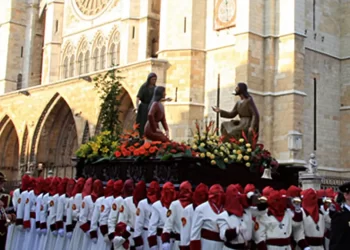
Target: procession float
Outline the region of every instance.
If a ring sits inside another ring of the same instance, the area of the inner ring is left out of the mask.
[[[291,185],[298,185],[298,173],[302,168],[280,166],[263,144],[258,142],[258,133],[253,130],[241,130],[240,135],[230,136],[225,129],[225,133],[220,132],[216,122],[208,120],[202,121],[196,121],[193,125],[192,137],[187,141],[179,142],[170,140],[165,142],[149,140],[139,134],[139,125],[135,123],[132,129],[122,131],[122,124],[119,120],[119,104],[118,96],[122,88],[121,79],[114,71],[109,71],[104,75],[100,75],[94,79],[96,87],[101,94],[101,116],[102,132],[91,138],[76,151],[76,176],[93,177],[105,181],[112,179],[131,179],[135,181],[144,180],[147,184],[153,180],[163,183],[170,181],[175,184],[187,180],[195,185],[202,183],[209,185],[216,183],[226,186],[232,183],[238,183],[242,185],[253,183],[259,188],[269,185],[277,189],[287,188]]]

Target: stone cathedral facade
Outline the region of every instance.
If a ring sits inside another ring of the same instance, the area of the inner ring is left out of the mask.
[[[236,82],[246,82],[260,112],[260,141],[270,150],[280,163],[292,167],[305,165],[311,152],[316,152],[320,172],[326,179],[336,181],[350,176],[350,46],[350,18],[350,0],[121,0],[8,0],[3,3],[0,13],[0,167],[10,178],[17,179],[19,174],[42,165],[46,170],[51,168],[60,176],[74,174],[71,158],[80,144],[99,131],[99,97],[90,79],[95,75],[116,66],[125,78],[123,82],[124,92],[122,99],[123,118],[126,129],[136,119],[133,110],[138,89],[151,71],[158,75],[158,85],[166,86],[167,94],[174,99],[165,106],[172,139],[181,140],[190,138],[195,120],[217,119],[210,107],[218,104],[221,108],[232,109],[237,99],[232,95]]]

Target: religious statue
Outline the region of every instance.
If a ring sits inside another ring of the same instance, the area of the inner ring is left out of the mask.
[[[318,165],[315,154],[313,153],[311,153],[310,156],[308,167],[308,173],[312,174],[316,174],[317,172],[317,167]]]
[[[166,120],[164,107],[161,101],[165,99],[165,97],[166,93],[165,88],[161,86],[157,86],[154,91],[153,97],[149,105],[148,118],[148,119],[144,128],[144,134],[148,140],[165,142],[169,141],[169,131],[168,126]],[[165,135],[160,129],[158,125],[160,121],[165,131]]]
[[[257,134],[259,131],[259,113],[255,105],[253,98],[249,95],[247,85],[244,83],[238,83],[233,94],[240,96],[240,100],[235,105],[232,111],[227,111],[223,110],[218,107],[212,107],[213,111],[219,113],[221,117],[225,118],[234,119],[238,114],[241,120],[232,120],[221,123],[221,133],[224,137],[224,141],[228,141],[232,137],[238,140],[242,137],[242,130],[247,134],[248,138],[252,138],[252,133],[254,130]]]
[[[140,137],[142,137],[144,133],[144,128],[147,121],[148,108],[153,96],[153,91],[154,93],[155,86],[157,79],[157,75],[154,73],[150,73],[148,76],[146,81],[140,88],[137,95],[136,105],[137,105],[136,111],[137,111],[136,123],[139,124],[139,133]]]
[[[142,84],[138,92],[136,102],[136,107],[135,111],[137,111],[136,124],[139,124],[139,135],[141,138],[144,134],[144,128],[147,121],[147,116],[149,108],[150,103],[153,97],[153,93],[154,93],[156,87],[157,75],[154,73],[150,73],[147,78],[146,82]],[[169,98],[163,98],[162,101],[170,101],[173,99]]]

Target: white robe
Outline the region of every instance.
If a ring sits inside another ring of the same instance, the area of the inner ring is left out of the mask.
[[[46,193],[43,197],[41,202],[40,213],[40,228],[45,227],[48,232],[47,218],[48,216],[48,205],[49,193]],[[47,231],[46,234],[41,234],[38,250],[45,250],[45,245],[48,235]]]
[[[193,219],[192,217],[191,237],[191,241],[196,241],[200,240],[202,250],[223,250],[223,242],[221,241],[211,240],[201,237],[202,230],[207,230],[217,234],[218,238],[220,238],[219,233],[219,229],[217,221],[219,215],[214,212],[211,207],[208,201],[195,208]]]
[[[192,220],[195,208],[194,210],[194,208],[193,204],[189,204],[191,205],[186,206],[184,210],[182,215],[181,220],[182,225],[180,233],[181,235],[180,246],[186,247],[190,247],[191,232]]]
[[[114,237],[115,229],[116,226],[119,219],[119,212],[121,207],[123,203],[123,199],[120,195],[119,197],[115,198],[113,202],[112,203],[110,213],[108,217],[108,236],[110,241],[112,241]]]
[[[44,194],[42,193],[37,196],[35,205],[36,221],[35,238],[35,240],[34,245],[32,249],[39,249],[39,246],[42,234],[40,232],[40,209],[41,207]]]
[[[54,232],[57,233],[56,226],[56,221],[57,205],[59,196],[60,195],[56,194],[54,195],[49,197],[47,201],[47,209],[48,213],[47,220],[47,229],[48,227],[46,241],[43,246],[43,249],[47,249],[54,248],[57,239],[57,235],[54,235]]]
[[[21,219],[23,223],[19,223],[22,225],[16,225],[15,228],[13,238],[13,242],[11,248],[14,250],[19,250],[23,249],[23,243],[25,239],[25,231],[23,228],[24,210],[27,197],[29,194],[29,192],[27,191],[23,191],[20,195],[20,196],[17,202],[16,221],[17,224]]]
[[[95,203],[93,212],[91,220],[91,224],[89,232],[90,233],[90,237],[92,240],[91,235],[93,231],[96,236],[97,236],[96,239],[97,240],[103,237],[100,230],[99,229],[99,223],[101,212],[101,208],[105,199],[104,195],[103,197],[98,198]],[[94,243],[91,239],[90,248],[90,250],[101,250],[101,248],[99,248],[98,242]]]
[[[161,201],[156,201],[152,206],[152,208],[151,217],[149,221],[148,234],[148,238],[156,236],[157,240],[157,245],[155,246],[151,246],[149,247],[153,250],[159,249],[162,249],[162,244],[161,235],[158,235],[158,230],[162,231],[166,220],[167,216],[168,209],[162,205]]]
[[[13,242],[13,238],[15,229],[15,224],[11,223],[8,227],[7,234],[6,242],[6,246],[5,249],[8,250],[12,249]],[[20,198],[20,188],[16,188],[13,193],[12,202],[14,209],[15,213],[17,211],[18,201],[19,196]]]
[[[173,233],[180,236],[181,232],[182,223],[181,219],[183,214],[184,209],[180,201],[176,200],[171,203],[171,204],[167,213],[168,213],[167,219],[166,219],[163,231],[163,233],[167,233],[169,234]],[[180,240],[170,239],[170,240],[172,246],[172,250],[179,250],[180,244]]]
[[[118,223],[121,222],[126,224],[127,225],[127,229],[130,234],[129,239],[128,237],[130,247],[135,245],[133,238],[134,236],[135,219],[136,215],[136,207],[133,201],[132,197],[126,197],[128,198],[124,199],[120,209],[119,210],[119,214]],[[123,246],[119,247],[121,248],[115,249],[116,250],[124,250]]]
[[[229,215],[227,211],[222,212],[219,216],[217,222],[220,229],[220,238],[224,241],[224,245],[223,250],[233,250],[232,245],[243,245],[248,242],[252,239],[253,229],[253,221],[251,212],[248,209],[244,211],[243,216],[239,217],[233,215]],[[229,229],[235,230],[237,235],[234,239],[230,240],[226,239],[226,231]],[[244,228],[244,232],[240,233],[238,228]],[[225,245],[227,244],[231,244],[231,247]]]
[[[63,225],[63,228],[59,228],[58,230],[63,230],[64,232],[64,234],[62,236],[58,234],[56,242],[54,248],[54,250],[61,250],[66,249],[68,240],[67,240],[65,227],[66,223],[66,221],[64,221],[64,218],[66,218],[67,212],[67,205],[69,198],[70,197],[67,197],[65,193],[58,198],[57,204],[56,221],[56,225]]]
[[[34,249],[34,245],[36,240],[37,233],[36,232],[36,196],[33,190],[29,192],[28,197],[28,202],[26,201],[24,212],[24,224],[27,224],[29,221],[30,227],[30,228],[25,230],[25,239],[23,245],[28,249]]]
[[[80,214],[80,218],[79,219],[82,224],[80,225],[83,225],[89,222],[91,227],[91,222],[92,216],[94,209],[94,202],[92,199],[91,195],[87,195],[89,196],[84,197],[82,205],[82,209]],[[87,232],[84,232],[80,227],[80,229],[83,233],[83,238],[81,247],[85,250],[89,250],[92,242],[89,234],[90,226]]]
[[[134,236],[135,246],[138,247],[143,245],[143,250],[149,250],[150,248],[148,242],[148,235],[149,221],[151,217],[152,208],[152,204],[148,203],[148,199],[142,199],[138,204],[138,205],[137,209],[135,213],[136,217],[135,216]],[[143,242],[140,246],[138,242]]]
[[[103,200],[100,210],[99,224],[99,228],[98,230],[101,235],[101,237],[99,236],[98,238],[97,245],[95,249],[104,250],[109,250],[113,247],[112,246],[111,242],[106,242],[104,238],[104,236],[108,234],[108,217],[111,210],[111,207],[114,200],[114,196],[109,196]],[[104,234],[101,233],[104,232]]]
[[[82,207],[82,195],[83,194],[80,193],[76,194],[73,200],[72,209],[72,221],[77,221],[77,222],[73,231],[73,233],[68,249],[70,250],[74,250],[81,249],[82,245],[82,241],[84,234],[84,232],[80,229],[80,225],[83,224],[80,220],[80,215],[82,212],[81,205]],[[68,216],[67,218],[67,223],[68,221]]]

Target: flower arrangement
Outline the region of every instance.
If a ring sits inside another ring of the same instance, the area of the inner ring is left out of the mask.
[[[98,135],[91,138],[90,139],[87,143],[81,145],[80,147],[76,152],[76,156],[79,158],[85,159],[86,162],[93,162],[100,159],[110,159],[118,146],[118,140],[112,135],[110,131],[103,131]]]
[[[277,170],[278,164],[274,158],[272,158],[270,152],[266,150],[262,144],[257,144],[258,134],[253,131],[251,140],[248,139],[244,131],[242,132],[242,136],[239,140],[232,138],[227,142],[222,141],[224,139],[214,134],[218,131],[214,127],[214,122],[210,121],[209,123],[205,123],[204,129],[202,132],[199,125],[196,121],[196,129],[192,146],[192,149],[196,152],[195,156],[206,160],[210,161],[211,165],[215,165],[224,170],[229,164],[236,163],[244,164],[245,166],[250,168],[250,170],[255,172],[258,171],[263,172],[265,168],[270,168],[273,170]]]
[[[191,157],[194,155],[190,146],[185,144],[186,143],[180,143],[173,141],[172,142],[168,142],[161,144],[161,146],[157,154],[157,158],[161,160],[168,160],[174,158],[187,157]]]
[[[142,138],[139,137],[138,126],[139,125],[135,124],[132,131],[129,131],[123,134],[120,139],[121,144],[117,147],[114,154],[116,158],[120,158],[133,159],[131,158],[143,159],[155,157],[159,149],[160,142],[155,141],[151,142],[147,142]]]

